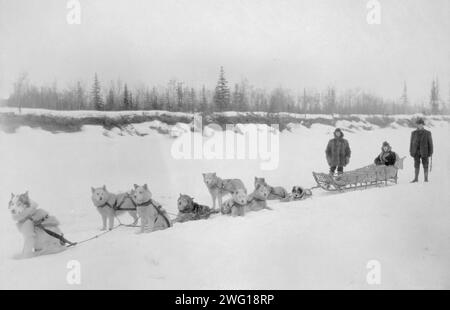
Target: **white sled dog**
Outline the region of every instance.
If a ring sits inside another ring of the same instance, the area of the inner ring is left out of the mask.
[[[137,233],[150,232],[165,229],[172,226],[170,219],[165,211],[159,203],[152,199],[152,194],[148,188],[147,183],[141,186],[134,184],[134,189],[131,195],[132,199],[136,206],[138,214],[141,219],[141,225],[140,229]]]
[[[39,209],[37,203],[29,199],[28,191],[23,194],[16,195],[12,193],[8,208],[9,208],[13,219],[16,223],[18,229],[21,233],[24,239],[24,243],[22,253],[14,257],[17,258],[29,258],[42,255],[58,253],[65,250],[66,248],[59,240],[48,233],[44,230],[47,230],[62,236],[63,235],[59,227],[59,222],[54,216],[50,216],[45,210]]]
[[[244,216],[245,214],[245,208],[248,202],[248,196],[244,190],[240,189],[237,190],[231,193],[231,198],[230,198],[224,202],[220,208],[221,213],[224,214],[229,214],[232,216]]]
[[[116,216],[123,212],[128,211],[133,218],[135,224],[138,219],[137,214],[136,207],[132,200],[130,193],[113,194],[108,191],[105,185],[102,187],[97,188],[91,187],[92,194],[91,198],[94,205],[100,214],[102,219],[102,226],[101,230],[106,230],[109,223],[108,228],[110,231],[114,226],[114,220]]]
[[[253,192],[249,196],[241,189],[236,191],[232,193],[232,197],[224,202],[221,210],[222,214],[231,214],[231,216],[243,216],[247,213],[253,211],[259,211],[265,209],[271,210],[271,208],[267,206],[267,198],[270,194],[270,187],[264,184],[259,184]]]
[[[211,195],[213,202],[213,207],[212,205],[213,210],[216,210],[216,200],[218,201],[219,211],[222,207],[222,199],[224,195],[233,193],[239,190],[244,191],[247,195],[247,191],[243,183],[240,179],[222,179],[217,176],[216,173],[202,173],[204,181]]]

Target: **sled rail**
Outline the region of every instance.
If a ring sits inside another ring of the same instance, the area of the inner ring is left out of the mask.
[[[390,183],[397,183],[398,175],[398,168],[391,166],[380,166],[370,165],[355,170],[349,171],[337,176],[332,175],[328,173],[321,173],[313,172],[313,176],[318,186],[327,191],[343,191],[351,189],[355,189],[366,188],[372,186],[388,185]]]

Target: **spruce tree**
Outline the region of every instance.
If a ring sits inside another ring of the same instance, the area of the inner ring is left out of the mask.
[[[123,100],[123,109],[125,110],[129,110],[131,107],[130,100],[130,96],[128,90],[127,84],[126,83],[124,87]]]
[[[104,108],[103,97],[102,99],[101,92],[101,88],[100,83],[97,76],[97,73],[95,73],[93,87],[92,85],[92,90],[91,94],[92,96],[92,100],[93,106],[95,110],[103,110]]]
[[[230,91],[228,87],[228,83],[225,77],[223,67],[222,68],[221,66],[220,71],[219,79],[216,86],[213,100],[216,108],[220,111],[224,111],[228,109],[229,109],[230,103]]]
[[[433,79],[431,90],[430,99],[431,113],[434,114],[438,114],[439,110],[439,101],[438,86],[436,81],[434,80]]]
[[[105,109],[108,110],[114,110],[114,93],[112,89],[110,89],[106,98],[106,104]]]
[[[204,85],[203,84],[201,96],[200,111],[203,112],[207,112],[208,108],[208,103],[206,95],[206,90]]]
[[[80,81],[77,82],[76,91],[76,98],[78,110],[82,110],[86,108],[85,103],[85,93],[83,89]]]
[[[405,81],[404,83],[403,92],[400,100],[403,111],[401,112],[406,113],[407,113],[409,102],[409,101],[407,93],[407,86]]]

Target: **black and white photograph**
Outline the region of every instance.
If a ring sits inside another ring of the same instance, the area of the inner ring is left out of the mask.
[[[450,0],[0,0],[0,269],[0,290],[141,290],[192,291],[165,302],[172,304],[272,304],[281,300],[266,292],[291,290],[450,290]],[[255,295],[221,296],[223,300],[195,297],[195,291],[246,290]]]

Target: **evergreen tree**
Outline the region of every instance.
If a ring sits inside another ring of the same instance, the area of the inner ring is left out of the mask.
[[[208,108],[208,103],[206,95],[206,90],[204,85],[203,84],[201,96],[200,111],[203,112],[207,112]]]
[[[183,111],[185,107],[184,106],[184,93],[183,89],[182,84],[183,83],[179,82],[176,87],[177,103],[177,110],[179,111]]]
[[[134,110],[135,109],[135,105],[132,93],[131,91],[127,92],[129,93],[129,108],[130,110]]]
[[[197,112],[198,110],[197,98],[196,93],[194,88],[191,88],[190,91],[189,95],[190,99],[189,102],[190,102],[189,111],[192,112]]]
[[[114,110],[115,107],[114,92],[112,88],[110,88],[106,99],[106,110]]]
[[[85,103],[85,93],[82,86],[80,81],[77,82],[76,91],[76,100],[78,108],[78,110],[83,110],[83,109],[87,108]]]
[[[332,114],[337,112],[336,109],[336,93],[334,88],[333,87],[329,87],[325,98],[325,106],[326,112],[330,113]]]
[[[403,92],[400,101],[402,108],[403,111],[401,112],[406,113],[408,111],[409,101],[407,93],[407,86],[405,81],[404,83]]]
[[[222,68],[221,66],[220,71],[219,79],[216,86],[213,100],[214,102],[215,108],[220,111],[224,111],[230,108],[230,91],[228,87],[228,83],[225,77],[223,67]]]
[[[97,76],[97,73],[95,73],[93,86],[92,87],[91,95],[92,97],[92,104],[95,110],[103,110],[104,108],[103,97],[102,99],[101,92],[101,88],[100,83]]]
[[[235,84],[234,93],[233,91],[232,100],[232,108],[239,112],[240,109],[240,94],[239,85],[237,84]]]
[[[152,88],[151,97],[151,107],[153,110],[157,110],[160,109],[160,106],[158,102],[158,93],[156,87],[154,87]]]
[[[123,109],[126,110],[130,110],[131,108],[130,96],[127,85],[126,83],[124,87],[123,98]]]
[[[439,112],[439,99],[438,86],[436,81],[434,80],[433,79],[432,84],[430,98],[431,113],[434,114],[438,114]]]

